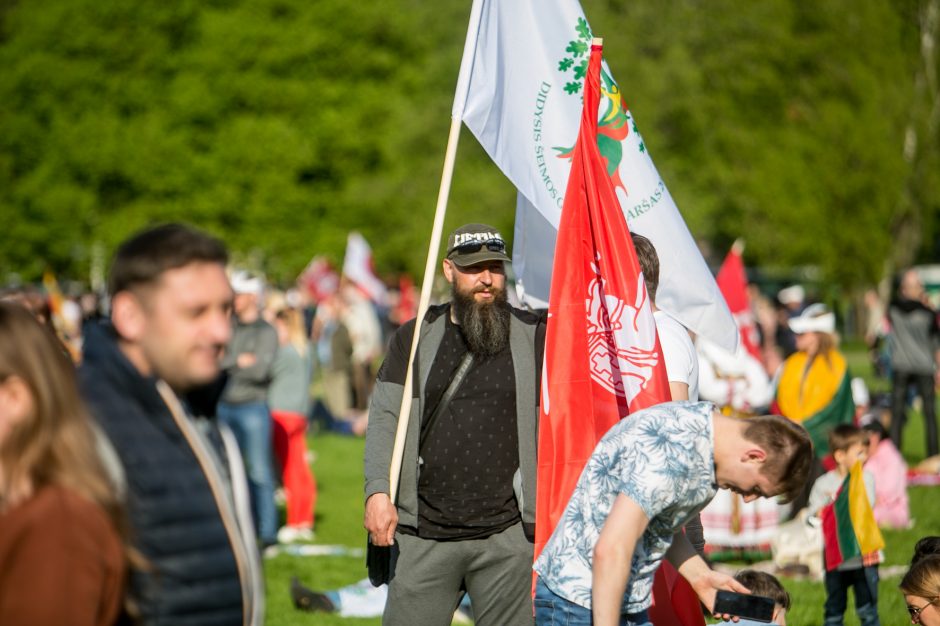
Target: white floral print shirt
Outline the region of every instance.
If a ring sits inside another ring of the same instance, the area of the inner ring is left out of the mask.
[[[650,522],[635,548],[622,612],[635,613],[650,607],[653,577],[674,535],[686,521],[701,510],[716,494],[712,414],[716,406],[709,402],[672,402],[654,406],[626,417],[612,428],[599,442],[581,475],[566,510],[534,566],[544,583],[556,594],[586,608],[591,608],[592,561],[593,549],[617,495],[623,493],[641,507]]]

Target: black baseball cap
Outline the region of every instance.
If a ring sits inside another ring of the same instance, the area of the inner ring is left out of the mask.
[[[506,247],[504,239],[497,229],[488,225],[475,223],[462,226],[451,233],[448,238],[447,253],[446,258],[461,267],[466,267],[487,261],[495,261],[512,262],[506,252]]]

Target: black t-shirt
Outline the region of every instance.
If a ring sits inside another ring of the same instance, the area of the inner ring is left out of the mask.
[[[474,363],[448,406],[431,429],[420,455],[422,460],[418,484],[418,536],[433,539],[472,539],[485,537],[501,532],[518,521],[520,516],[513,489],[513,478],[519,464],[515,381],[511,351],[508,346],[498,354],[488,358],[474,357]],[[423,420],[427,420],[437,405],[467,350],[467,345],[461,331],[448,317],[442,341],[434,360],[427,382]]]

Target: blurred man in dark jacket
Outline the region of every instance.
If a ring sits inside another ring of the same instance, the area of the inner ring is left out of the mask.
[[[111,465],[117,487],[125,492],[133,541],[148,563],[148,568],[131,572],[130,589],[140,610],[142,624],[187,626],[263,624],[263,597],[259,556],[254,542],[243,469],[233,435],[189,414],[182,394],[218,378],[219,360],[231,334],[232,291],[225,273],[227,254],[222,243],[204,234],[180,225],[168,225],[145,231],[122,244],[115,257],[110,274],[111,320],[87,327],[83,363],[80,373],[83,394],[105,435],[100,444],[119,460]]]

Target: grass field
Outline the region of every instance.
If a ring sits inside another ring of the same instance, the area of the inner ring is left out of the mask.
[[[327,434],[310,438],[311,449],[315,452],[314,470],[319,490],[316,511],[316,544],[345,546],[352,549],[361,549],[365,543],[365,532],[362,527],[362,459],[364,442],[359,439]],[[274,626],[305,624],[331,624],[351,626],[381,624],[379,619],[348,619],[320,613],[304,613],[293,609],[288,592],[290,576],[297,576],[307,585],[316,589],[334,589],[366,577],[364,557],[334,556],[300,557],[280,555],[266,560],[267,598],[267,624]],[[915,487],[910,490],[912,513],[916,521],[914,528],[906,531],[885,531],[887,567],[908,564],[916,540],[925,535],[940,535],[940,488]],[[821,582],[783,580],[794,601],[788,619],[789,626],[818,626],[822,624],[822,609],[825,593]],[[901,626],[909,623],[902,598],[897,588],[901,576],[897,575],[882,578],[879,590],[879,612],[883,626]],[[911,464],[924,458],[923,419],[914,415],[905,430],[904,454]],[[873,391],[887,390],[887,382],[872,380],[864,352],[856,346],[848,345],[845,350],[854,374],[865,377]],[[847,626],[858,626],[851,599],[846,621]]]

